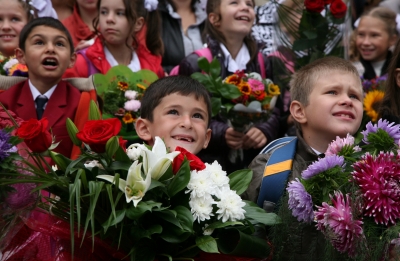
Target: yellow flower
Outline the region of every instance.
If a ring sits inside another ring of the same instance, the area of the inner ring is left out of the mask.
[[[126,112],[123,118],[122,119],[125,124],[131,123],[135,122],[135,118],[133,118],[131,113],[130,112]]]
[[[145,90],[146,90],[146,87],[144,85],[140,84],[136,84],[138,88]]]
[[[238,86],[238,87],[242,94],[246,95],[250,95],[251,93],[251,87],[247,82],[241,81]]]
[[[276,85],[272,83],[271,82],[268,86],[268,94],[272,96],[280,95],[280,90],[279,86]]]
[[[231,75],[227,77],[226,76],[225,83],[230,84],[232,84],[238,86],[243,82],[238,75],[235,74]]]
[[[129,86],[128,83],[120,81],[118,81],[118,87],[121,91],[125,91],[127,90]]]
[[[377,109],[379,106],[384,96],[384,92],[379,90],[375,90],[368,92],[365,97],[363,102],[364,104],[364,110],[366,111],[366,115],[370,117],[372,122],[376,122],[378,118],[378,114]]]

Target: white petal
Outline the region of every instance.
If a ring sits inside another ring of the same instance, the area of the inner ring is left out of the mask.
[[[111,183],[115,184],[115,177],[110,175],[98,175],[97,178],[105,180]],[[125,180],[121,179],[119,179],[119,189],[123,192],[125,192],[126,182]]]

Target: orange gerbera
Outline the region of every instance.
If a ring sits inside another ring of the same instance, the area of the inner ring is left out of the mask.
[[[125,91],[127,90],[129,86],[128,83],[122,81],[118,81],[118,87],[121,91]]]
[[[247,82],[243,82],[243,80],[238,86],[238,87],[242,94],[246,95],[250,95],[252,90],[251,89],[250,83],[249,85]]]
[[[231,75],[227,77],[226,76],[225,82],[229,84],[233,84],[234,85],[239,86],[242,81],[240,77],[238,75],[234,74],[232,75]]]
[[[130,112],[126,112],[123,118],[122,119],[125,124],[131,123],[135,122],[135,118],[133,118],[132,114]]]

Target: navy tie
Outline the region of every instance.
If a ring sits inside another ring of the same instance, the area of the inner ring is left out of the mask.
[[[47,103],[48,99],[46,96],[38,96],[35,101],[36,105],[37,119],[41,120],[44,110],[44,105]]]

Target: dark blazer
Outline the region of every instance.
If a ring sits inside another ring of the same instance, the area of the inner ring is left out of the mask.
[[[81,92],[75,87],[65,81],[61,81],[56,88],[49,100],[42,116],[47,118],[49,122],[49,128],[51,128],[55,141],[61,143],[53,151],[60,153],[69,158],[71,155],[73,144],[69,137],[66,127],[66,119],[69,118],[74,121],[76,112],[81,96]],[[32,118],[37,119],[35,104],[29,86],[28,79],[22,82],[13,86],[9,89],[0,93],[0,102],[9,110],[13,111],[16,115],[24,120],[28,120]]]

